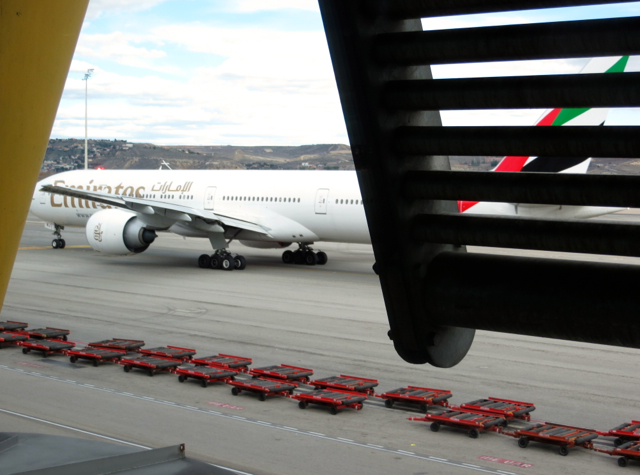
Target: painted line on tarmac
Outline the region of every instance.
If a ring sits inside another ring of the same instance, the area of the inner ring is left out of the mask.
[[[152,447],[150,447],[111,437],[77,428],[35,417],[0,408],[0,412],[6,413],[12,415],[47,424],[92,436],[105,439],[127,445],[132,446],[146,450],[152,450]],[[237,470],[232,468],[211,463],[208,464],[223,469],[242,475],[253,475],[249,473]]]
[[[278,430],[295,433],[299,435],[311,437],[348,445],[370,449],[401,456],[414,458],[435,463],[452,466],[467,470],[498,475],[516,475],[515,473],[492,469],[487,467],[473,466],[457,461],[409,452],[392,448],[359,442],[323,434],[262,421],[232,414],[228,414],[217,411],[190,406],[145,396],[137,395],[114,389],[100,387],[84,383],[17,368],[13,368],[5,365],[0,365],[0,369],[3,369],[28,375],[52,380],[81,387],[145,401],[209,415],[242,422]]]
[[[18,249],[19,251],[26,250],[41,250],[54,249],[50,246],[32,246],[28,247],[19,247]],[[64,247],[66,248],[64,249],[76,248],[91,248],[91,246],[89,245],[68,245]]]

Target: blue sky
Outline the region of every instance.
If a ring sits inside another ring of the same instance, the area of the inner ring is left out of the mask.
[[[93,138],[120,139],[161,144],[244,145],[295,145],[317,143],[348,143],[347,136],[321,20],[317,0],[128,0],[91,0],[52,133],[53,138],[84,137],[84,72],[90,68],[96,70],[89,82],[89,136]],[[615,5],[442,18],[422,21],[425,29],[437,29],[506,24],[633,16],[640,14],[640,2]],[[474,76],[571,73],[580,70],[587,60],[558,60],[433,67],[436,78]],[[541,114],[539,110],[517,111],[446,111],[442,112],[444,125],[529,125]],[[608,124],[640,125],[640,110],[612,110]],[[640,70],[640,58],[632,58],[627,70]]]

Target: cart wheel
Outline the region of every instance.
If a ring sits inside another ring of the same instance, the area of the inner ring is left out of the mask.
[[[264,393],[259,393],[258,399],[261,401],[265,401],[266,399],[266,394]]]
[[[235,396],[237,396],[239,393],[240,392],[238,388],[234,387],[231,389],[231,393]]]
[[[300,409],[306,409],[307,405],[308,404],[304,401],[299,401],[298,405]]]
[[[518,446],[521,448],[525,448],[527,447],[529,443],[529,439],[528,438],[523,436],[518,439]]]
[[[68,339],[69,338],[65,335],[63,335],[61,339],[64,341],[67,341]]]
[[[149,376],[152,377],[154,376],[154,370],[152,369],[148,369],[147,371]]]
[[[425,404],[421,404],[420,407],[420,411],[426,413],[428,412],[428,406]]]
[[[257,379],[258,377],[258,375],[252,375],[252,379]]]
[[[205,388],[209,385],[208,384],[207,380],[203,379],[201,381],[201,385],[204,389]]]
[[[92,363],[94,367],[98,367],[99,363],[98,360],[93,360]]]
[[[479,433],[478,429],[474,428],[470,430],[469,430],[468,434],[470,438],[471,438],[475,439],[479,437]]]
[[[178,379],[180,383],[184,383],[186,379],[187,378],[183,375],[179,375]]]
[[[336,415],[338,413],[338,409],[335,407],[331,407],[330,410],[330,414],[332,415]]]
[[[48,356],[48,352],[44,351],[43,354],[43,358],[47,358]]]
[[[617,462],[620,467],[626,467],[627,465],[627,459],[624,457],[620,457]]]
[[[27,354],[29,353],[29,349],[25,348],[23,348],[22,351],[23,354]]]
[[[434,432],[438,432],[439,431],[441,426],[440,423],[436,422],[432,422],[430,426],[430,430]]]
[[[294,393],[294,389],[292,389],[288,391],[289,396],[290,395],[293,395]]]
[[[384,403],[387,408],[391,408],[393,406],[394,402],[393,400],[389,399],[385,399]]]
[[[563,446],[559,448],[559,454],[562,456],[567,456],[569,453],[569,451],[567,447]]]
[[[615,447],[618,447],[624,443],[624,440],[620,438],[616,438],[613,443]]]
[[[70,358],[70,362],[73,363],[75,363],[76,362],[78,358],[75,356],[71,356]]]
[[[124,369],[124,371],[128,373],[129,372],[131,371],[131,366],[127,365],[125,365],[123,369]]]

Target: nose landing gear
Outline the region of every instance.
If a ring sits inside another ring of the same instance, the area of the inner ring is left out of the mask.
[[[66,244],[65,240],[63,239],[62,238],[60,231],[64,229],[64,227],[56,224],[53,226],[55,226],[54,230],[52,234],[56,237],[52,242],[51,244],[53,249],[61,249],[65,248]]]
[[[283,253],[282,258],[283,262],[287,264],[296,263],[294,264],[319,265],[325,265],[328,260],[327,254],[321,251],[319,252],[314,252],[312,248],[308,244],[302,243],[298,243],[299,249],[295,251],[288,250]]]

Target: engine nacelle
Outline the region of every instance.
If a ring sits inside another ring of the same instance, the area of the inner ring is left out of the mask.
[[[145,251],[157,236],[155,231],[147,228],[134,214],[126,211],[114,209],[108,209],[95,213],[88,221],[86,227],[86,236],[89,243],[94,250],[113,255],[125,255]]]
[[[265,241],[243,240],[238,240],[241,244],[247,247],[253,248],[264,249],[284,248],[288,247],[293,243],[289,242],[275,242]]]

